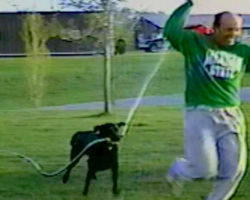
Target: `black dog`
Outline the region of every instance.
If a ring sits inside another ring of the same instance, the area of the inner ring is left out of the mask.
[[[96,171],[102,171],[107,169],[111,169],[112,173],[113,183],[113,194],[118,194],[117,184],[118,174],[118,148],[117,144],[111,142],[118,142],[122,137],[119,133],[119,129],[126,124],[122,122],[117,124],[109,123],[100,126],[96,126],[93,131],[78,132],[74,134],[71,140],[71,146],[72,146],[70,159],[73,160],[89,143],[98,139],[108,138],[111,141],[107,141],[95,144],[89,148],[88,147],[87,151],[82,155],[87,154],[89,158],[88,161],[88,169],[85,186],[83,193],[85,195],[87,195],[91,179],[96,179]],[[63,183],[66,183],[68,181],[70,173],[73,167],[79,162],[80,158],[79,158],[69,166],[66,172],[63,177]]]

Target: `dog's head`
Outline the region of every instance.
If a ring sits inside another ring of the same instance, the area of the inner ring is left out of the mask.
[[[100,136],[100,137],[105,138],[109,138],[114,142],[119,141],[122,137],[122,136],[119,132],[120,128],[126,124],[123,122],[121,122],[116,124],[112,123],[107,123],[99,126],[95,126],[94,130],[96,133],[97,131]]]

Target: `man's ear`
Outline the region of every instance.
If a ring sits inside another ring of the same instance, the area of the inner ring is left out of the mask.
[[[116,125],[120,126],[118,127],[125,126],[125,123],[124,122],[120,122]]]

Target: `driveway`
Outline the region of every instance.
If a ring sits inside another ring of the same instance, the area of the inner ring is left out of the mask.
[[[167,106],[165,105],[172,106],[180,106],[184,105],[184,98],[183,94],[172,94],[174,95],[158,96],[147,96],[142,98],[140,102],[140,106]],[[68,105],[60,106],[44,107],[40,109],[44,110],[103,110],[104,106],[104,102],[93,102],[89,103],[85,103]],[[130,99],[126,99],[116,100],[114,103],[113,108],[116,109],[131,109],[135,102],[137,98],[128,98]],[[250,102],[250,87],[247,87],[242,89],[240,96],[241,96],[242,101],[246,102]]]

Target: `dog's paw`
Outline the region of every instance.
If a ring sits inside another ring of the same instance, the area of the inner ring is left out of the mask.
[[[83,196],[86,196],[84,197],[88,196],[88,191],[83,191],[82,195],[83,193]]]
[[[119,189],[114,190],[113,188],[113,195],[115,196],[119,196],[119,195],[121,192],[121,190]]]
[[[62,181],[65,185],[66,184],[69,178],[69,175],[65,174],[62,179]]]

